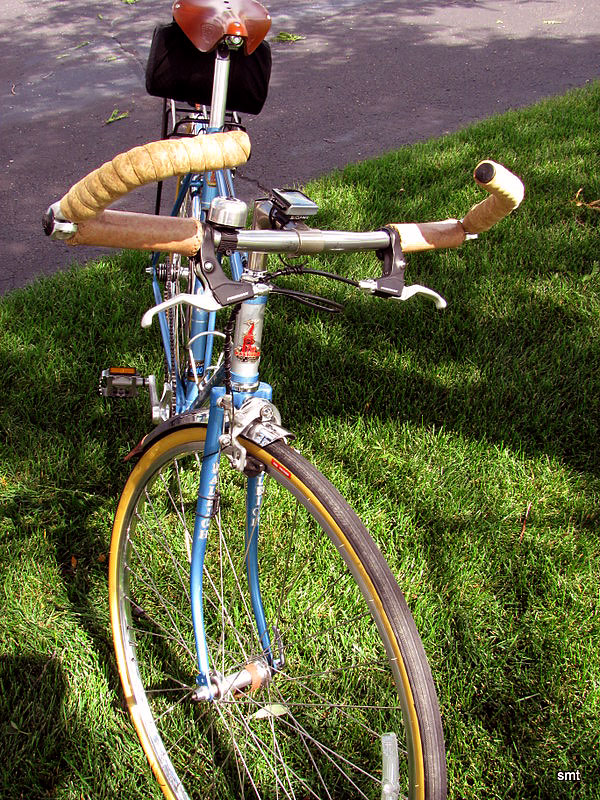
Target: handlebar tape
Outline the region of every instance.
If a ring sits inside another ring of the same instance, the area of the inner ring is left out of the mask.
[[[113,210],[106,210],[94,218],[86,220],[78,224],[76,233],[64,240],[67,245],[87,245],[170,252],[190,256],[197,255],[202,239],[202,223],[192,218],[167,217]],[[440,248],[458,247],[466,239],[464,230],[459,220],[447,220],[439,222],[395,224],[388,226],[396,228],[400,234],[403,251],[407,253]]]
[[[490,193],[490,196],[471,208],[462,221],[465,232],[476,234],[487,230],[518,207],[524,197],[524,186],[520,179],[504,167],[490,160],[479,162],[474,172],[474,178],[477,184]]]
[[[201,223],[194,219],[163,217],[122,211],[104,211],[90,214],[79,222],[77,232],[65,241],[71,245],[100,245],[114,247],[172,252],[192,256],[199,252],[202,236]],[[499,164],[484,160],[475,170],[475,181],[491,193],[490,197],[473,207],[462,222],[455,219],[422,223],[390,224],[399,232],[404,253],[458,247],[464,242],[467,233],[477,233],[486,230],[518,206],[524,195],[523,185],[519,179]],[[221,137],[240,138],[242,147],[247,136],[237,131],[224,134],[201,135],[203,141]],[[212,160],[210,166],[191,166],[185,164],[183,171],[215,168]],[[183,140],[172,140],[166,144],[176,144]],[[76,184],[66,197],[80,185]],[[62,198],[61,211],[65,211]],[[65,214],[68,220],[77,221]],[[96,173],[91,173],[82,183]],[[168,175],[176,174],[169,170]]]
[[[60,201],[60,210],[64,219],[77,223],[94,218],[116,200],[136,188],[149,183],[193,172],[202,172],[238,166],[246,162],[250,154],[250,139],[244,131],[236,130],[222,133],[204,134],[191,138],[162,140],[139,146],[119,155],[87,175],[72,187]]]
[[[388,226],[396,229],[400,236],[401,245],[404,252],[416,252],[428,250],[459,247],[465,241],[465,231],[459,220],[454,219],[424,223],[393,223]]]
[[[451,219],[429,223],[395,224],[390,225],[400,234],[403,251],[408,252],[459,247],[464,241],[466,234],[476,234],[487,230],[506,216],[520,204],[524,195],[524,187],[520,179],[500,164],[487,160],[479,163],[475,169],[474,176],[475,182],[491,195],[471,208],[462,221]]]
[[[79,223],[77,233],[64,241],[69,245],[89,245],[177,253],[187,256],[195,256],[201,247],[202,239],[202,223],[194,218],[185,218],[149,215],[140,213],[111,210],[106,210],[95,217]]]

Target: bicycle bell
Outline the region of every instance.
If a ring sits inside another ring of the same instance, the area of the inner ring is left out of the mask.
[[[220,226],[232,228],[245,227],[248,211],[247,203],[237,198],[220,197],[216,197],[212,200],[208,214],[208,220],[214,224]]]

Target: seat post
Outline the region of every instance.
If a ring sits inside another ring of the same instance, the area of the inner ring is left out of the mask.
[[[209,130],[215,132],[221,130],[225,121],[226,103],[229,77],[230,57],[229,49],[226,45],[222,45],[217,48],[214,73]]]

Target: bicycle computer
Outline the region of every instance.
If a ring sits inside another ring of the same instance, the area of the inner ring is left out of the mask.
[[[305,218],[313,215],[318,212],[318,206],[305,194],[298,190],[272,188],[270,198],[274,205],[288,217],[293,218]]]

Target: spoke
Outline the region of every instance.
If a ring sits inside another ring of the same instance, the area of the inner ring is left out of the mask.
[[[155,594],[162,598],[156,587],[149,570],[145,565],[144,560],[137,545],[132,537],[128,534],[128,540],[135,555],[140,568],[147,576],[153,587]],[[138,521],[155,540],[156,537],[151,533],[151,529],[145,520],[140,515],[136,509],[136,517]],[[181,573],[179,568],[175,566],[177,572],[180,579],[181,585],[189,600],[189,595],[185,583],[181,577]],[[130,563],[127,562],[126,568],[133,574],[141,580],[138,572],[133,570]]]
[[[187,523],[185,517],[185,511],[183,497],[183,491],[181,485],[181,480],[180,467],[177,459],[174,459],[173,464],[173,469],[176,475],[177,484],[179,492],[179,504],[174,499],[163,471],[159,472],[159,477],[175,513],[179,520],[183,528],[187,530]]]
[[[342,712],[352,710],[393,711],[398,712],[399,708],[395,705],[386,705],[350,704],[338,705],[324,698],[319,702],[314,703],[297,701],[286,698],[285,703],[286,708],[297,708],[332,709]],[[260,705],[259,701],[246,695],[242,695],[235,698],[235,703],[241,706],[245,705],[250,706]],[[310,692],[317,697],[322,697],[316,691],[312,690],[306,685],[299,683],[302,688]],[[367,728],[368,731],[376,737],[380,734],[376,731]]]
[[[183,784],[183,777],[192,774],[192,765],[190,762],[190,753],[189,748],[186,752],[180,744],[186,737],[190,735],[190,729],[186,728],[177,738],[171,742],[170,749],[176,751],[181,755],[180,766],[178,771],[178,777]],[[208,727],[207,736],[208,738],[208,731],[213,732],[215,728],[212,715]],[[207,714],[203,713],[200,717],[206,718]],[[193,742],[192,747],[195,749],[197,745]],[[194,775],[194,780],[197,780],[197,775]],[[214,744],[212,750],[214,754]],[[214,778],[213,780],[213,789],[214,787]]]
[[[277,771],[276,766],[268,756],[269,751],[268,746],[261,737],[253,731],[248,723],[239,712],[238,708],[232,714],[238,721],[246,732],[247,736],[246,743],[249,737],[263,757],[264,761],[271,772],[277,784],[288,798],[293,799],[293,795],[290,795]],[[278,761],[276,757],[275,763]]]
[[[127,626],[128,630],[133,631],[136,635],[141,634],[146,637],[151,637],[158,640],[169,641],[178,644],[189,653],[190,652],[184,645],[184,643],[171,634],[168,633],[165,629],[161,628],[162,632],[153,631],[140,627],[138,627],[132,624]],[[162,627],[148,615],[148,619],[159,628]]]
[[[235,717],[242,725],[267,761],[269,767],[273,774],[275,779],[285,793],[287,797],[294,797],[287,793],[286,789],[276,771],[274,766],[266,759],[265,752],[260,745],[268,750],[268,746],[260,736],[252,730],[248,723],[236,707],[235,703],[228,708],[236,708],[236,712]],[[290,767],[282,761],[282,765],[290,774],[318,800],[318,797],[307,783]],[[260,707],[260,703],[256,703],[256,706]]]
[[[290,778],[287,766],[283,758],[275,732],[274,721],[272,717],[269,720],[269,727],[271,731],[272,747],[274,749],[277,751],[277,756],[283,767],[284,772],[285,776],[289,789],[293,795],[294,791]]]
[[[173,563],[183,589],[185,591],[189,602],[189,593],[188,588],[183,580],[178,562],[175,557],[165,532],[163,524],[158,515],[153,502],[147,489],[145,495],[151,509],[153,515],[162,535],[162,541]],[[139,513],[136,507],[136,516],[142,523],[148,532],[151,533],[151,529],[145,518],[141,518]],[[178,516],[178,511],[173,501],[169,491],[167,491],[169,497],[176,513]],[[187,527],[185,520],[181,520],[185,530],[187,533]],[[160,478],[164,485],[163,473],[161,471]]]
[[[350,577],[346,572],[341,572],[335,580],[327,584],[318,598],[305,608],[292,620],[286,623],[286,628],[290,629],[295,627],[299,619],[307,616],[308,612],[316,608],[327,596],[331,594],[333,589],[337,587],[338,583],[344,578],[350,581]],[[291,584],[291,588],[295,585],[300,577],[307,567],[305,563],[301,571]],[[283,603],[279,608],[283,609]],[[281,619],[281,615],[279,615],[277,619]]]
[[[241,574],[243,573],[249,549],[254,532],[248,538],[248,542],[245,548],[243,557],[240,561],[240,566],[238,570],[234,564],[229,550],[225,536],[223,535],[220,511],[219,518],[218,527],[225,551],[227,555],[236,584],[238,588],[240,597],[244,605],[248,617],[253,625],[254,614],[247,602],[246,598],[241,587]]]
[[[169,693],[181,693],[185,691],[189,694],[189,693],[194,691],[193,687],[181,685],[176,687],[170,688],[165,688],[167,687],[153,689],[148,687],[145,694],[157,696]],[[164,676],[172,680],[176,680],[168,676]]]
[[[303,644],[314,641],[336,630],[339,630],[347,627],[366,617],[370,617],[370,611],[366,611],[329,627],[303,640]]]
[[[314,697],[319,698],[319,702],[314,704],[298,702],[285,703],[286,707],[318,707],[336,710],[375,737],[380,736],[380,732],[374,730],[361,720],[347,711],[369,710],[378,711],[393,711],[398,712],[398,706],[394,705],[358,705],[360,704],[342,705],[336,704],[330,701],[305,683],[301,678],[288,676],[284,673],[281,673],[286,679],[299,685],[307,692]],[[320,674],[323,675],[329,674],[327,671]],[[363,665],[355,665],[356,669]]]
[[[195,657],[190,648],[186,647],[184,642],[179,640],[172,635],[151,616],[145,610],[141,609],[147,619],[164,633],[161,633],[133,625],[129,625],[128,629],[138,634],[166,641],[171,641],[181,646],[188,654],[195,665]],[[238,654],[225,648],[224,653],[228,655],[238,663],[233,663],[233,667],[242,667],[247,661],[247,659],[240,660]],[[218,643],[213,637],[207,636],[207,642],[212,646],[218,647]],[[133,605],[139,608],[138,604],[126,595],[125,598]],[[216,607],[213,602],[212,605]]]
[[[295,533],[299,505],[299,501],[297,501],[294,510],[294,517],[291,528],[291,532],[289,538],[288,550],[287,550],[285,567],[283,571],[283,577],[281,591],[278,600],[277,609],[278,607],[277,626],[279,628],[284,597],[289,596],[289,590],[287,590],[286,583],[287,577],[289,573],[289,566],[291,561],[292,547],[294,539],[293,533]]]
[[[282,725],[286,725],[315,745],[332,764],[348,781],[365,800],[369,800],[368,796],[362,791],[343,768],[335,761],[334,757],[355,771],[360,773],[376,783],[381,781],[377,777],[367,772],[351,761],[329,747],[314,737],[302,726],[294,715],[290,713],[289,715],[295,724],[291,725],[283,716],[278,718]],[[279,695],[280,698],[284,704],[285,699]]]
[[[319,777],[319,780],[326,792],[328,797],[331,800],[331,796],[328,790],[322,775],[316,764],[312,755],[303,737],[300,737],[302,743]],[[278,742],[275,731],[275,719],[271,716],[270,723],[274,742]],[[269,703],[273,699],[270,685],[268,691]],[[277,743],[278,752],[280,753],[280,749]],[[308,786],[310,792],[312,793],[312,789]]]
[[[177,505],[165,480],[163,472],[160,473],[160,478],[168,497],[179,520],[183,530],[184,542],[191,538],[188,525],[186,521],[180,477],[179,463],[175,460],[174,462],[180,499],[181,511],[177,508]],[[179,563],[175,556],[169,543],[165,536],[165,543],[183,589],[186,593],[189,602],[190,601],[188,584],[184,580],[181,572]],[[156,515],[153,505],[150,500],[152,511]]]
[[[301,736],[301,741],[312,764],[319,778],[319,780],[329,799],[332,800],[326,784],[322,775],[316,763],[311,751],[306,742],[305,737]]]
[[[288,646],[288,652],[293,652],[300,647],[304,647],[307,643],[316,641],[326,636],[332,632],[338,630],[354,625],[358,620],[371,617],[370,611],[365,611],[355,616],[338,623],[330,626],[310,636]],[[291,629],[290,628],[289,624],[286,629],[287,630]],[[378,664],[379,662],[374,661],[373,664]],[[301,614],[298,618],[305,615]],[[366,663],[370,662],[362,662]]]
[[[153,714],[155,721],[157,722],[159,721],[168,714],[172,713],[175,708],[176,708],[189,698],[191,698],[195,690],[191,689],[188,693],[182,696],[181,698],[171,705],[157,716]]]
[[[173,619],[170,613],[165,600],[155,588],[154,590],[157,596],[163,603],[163,607],[165,612],[169,618],[178,638],[171,633],[150,614],[144,609],[140,607],[136,601],[129,597],[125,596],[129,603],[142,611],[146,618],[152,622],[159,630],[163,632],[164,637],[178,643],[193,659],[194,657],[190,649],[177,624]],[[131,623],[128,627],[135,631],[143,631],[144,629],[133,624],[135,619],[132,619]],[[142,585],[149,586],[137,573],[132,573]]]
[[[300,724],[294,716],[290,714],[294,724],[289,723],[284,716],[277,718],[278,722],[291,730],[302,739],[306,739],[318,747],[332,764],[363,797],[367,797],[344,770],[340,765],[336,763],[330,754],[332,754],[358,772],[362,773],[367,777],[378,783],[378,779],[363,770],[344,757],[332,750],[309,734]],[[287,765],[284,765],[295,779],[316,798],[321,799],[298,773]],[[250,735],[255,741],[257,740],[266,746],[265,742],[255,733],[250,729],[247,722],[240,716],[239,718],[243,725],[247,728]],[[252,698],[249,698],[251,704],[259,709],[262,708],[262,704]],[[285,702],[278,692],[277,691],[278,698]],[[303,741],[304,746],[307,746],[305,741]]]
[[[377,668],[384,674],[388,672],[387,666],[384,661],[385,668],[382,669],[382,662],[365,660],[360,662],[349,664],[342,667],[325,669],[320,671],[297,676],[285,674],[288,681],[292,682],[305,680],[309,678],[314,678],[337,674],[344,673],[350,670],[360,669],[367,667],[370,669]]]
[[[337,711],[356,710],[364,710],[383,711],[388,710],[397,711],[397,706],[361,705],[351,704],[337,705],[330,701],[324,700],[320,702],[310,703],[286,700],[285,704],[287,708],[313,708],[317,709],[332,708]],[[371,730],[370,733],[378,735],[376,731]],[[307,689],[309,687],[302,687]]]
[[[286,623],[287,628],[294,628],[299,619],[306,616],[312,609],[317,609],[322,600],[331,594],[333,589],[344,579],[353,585],[350,575],[345,571],[341,571],[334,581],[329,581],[321,593],[309,606],[305,608],[294,618]],[[310,562],[306,561],[300,570],[288,586],[283,585],[278,604],[278,628],[284,606],[283,601],[283,597],[289,595],[304,573],[309,567]],[[294,535],[290,535],[290,543],[288,551],[288,558],[284,575],[287,576]],[[294,532],[297,523],[298,511],[301,504],[297,501],[294,514],[293,527]]]
[[[226,538],[223,531],[220,511],[218,515],[217,525],[220,539],[233,575],[240,599],[243,605],[245,613],[250,625],[252,631],[254,623],[253,613],[248,603],[240,582],[239,576],[232,559],[230,551],[228,547]],[[225,607],[225,599],[220,597],[221,604]],[[232,629],[235,629],[232,624]]]
[[[221,608],[221,618],[223,621],[227,619],[229,626],[238,643],[243,655],[244,660],[248,661],[248,656],[246,652],[242,638],[229,613],[226,607],[225,598],[219,594],[219,591],[211,575],[206,568],[205,576],[219,601],[220,605],[218,605],[212,601],[208,600],[218,614]],[[224,648],[224,639],[223,641],[223,650]]]
[[[162,604],[163,609],[170,621],[177,635],[182,646],[192,655],[191,651],[188,646],[180,630],[178,625],[173,618],[169,610],[169,605],[177,614],[181,611],[175,607],[162,596],[151,577],[149,582],[145,581],[137,572],[135,572],[128,566],[129,571],[140,584],[153,591],[156,597]],[[128,597],[129,602],[140,608],[147,617],[152,620],[157,627],[167,633],[166,629],[162,625],[152,618],[148,612],[140,606],[132,598]]]
[[[139,567],[141,568],[141,572],[132,568],[131,564],[126,564],[126,569],[138,584],[144,587],[152,592],[155,600],[159,601],[167,614],[170,607],[178,616],[182,610],[172,602],[163,596],[156,585],[147,567],[145,567],[142,560],[138,557]],[[128,598],[132,604],[136,606],[144,615],[150,616],[144,607],[140,605],[132,598]],[[138,555],[136,546],[132,544],[132,548],[135,552],[136,557]],[[142,572],[149,576],[147,580],[144,578]],[[175,627],[177,626],[168,615]]]
[[[222,722],[229,732],[231,742],[240,760],[244,767],[245,773],[253,787],[257,797],[260,800],[260,794],[252,777],[251,773],[241,752],[237,743],[235,735],[232,734],[231,729],[218,703],[214,705]],[[241,777],[238,770],[238,775],[240,778],[240,786],[243,790],[243,785],[241,782]]]

